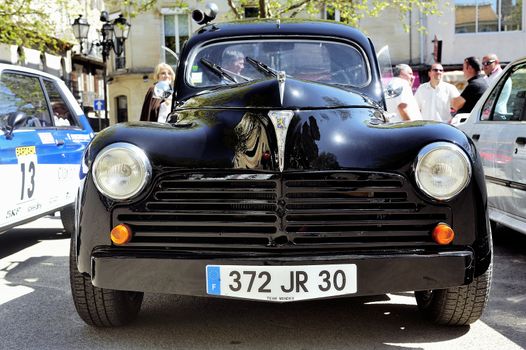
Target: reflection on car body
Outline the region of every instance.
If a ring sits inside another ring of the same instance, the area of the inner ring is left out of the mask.
[[[526,234],[526,59],[523,58],[509,64],[499,77],[482,97],[467,119],[465,116],[457,126],[474,140],[482,159],[488,190],[488,201],[490,220],[504,225]]]
[[[91,140],[93,133],[81,109],[63,81],[51,75],[39,71],[0,63],[0,127],[3,134],[0,138],[0,171],[2,175],[0,210],[0,233],[4,231],[47,214],[60,210],[63,223],[67,232],[72,233],[74,229],[74,208],[73,203],[77,193],[80,180],[79,176],[80,160],[84,149]],[[53,118],[59,113],[60,119]]]
[[[428,318],[440,324],[463,325],[479,319],[488,298],[491,275],[491,245],[484,179],[480,159],[468,137],[450,124],[426,122],[389,123],[384,112],[385,103],[376,55],[371,41],[359,31],[338,23],[282,20],[205,25],[190,38],[182,51],[175,88],[176,103],[167,123],[124,123],[113,126],[98,134],[85,154],[82,192],[78,200],[78,232],[72,242],[70,267],[73,298],[79,315],[86,323],[97,326],[117,326],[132,321],[139,311],[144,292],[151,292],[281,302],[408,291],[414,291],[419,307]],[[246,61],[239,73],[247,79],[237,79],[232,67],[223,63],[224,50],[241,52]]]

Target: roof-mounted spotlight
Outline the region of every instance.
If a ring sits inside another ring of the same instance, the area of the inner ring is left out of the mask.
[[[202,25],[206,24],[216,18],[218,11],[218,6],[214,3],[208,3],[206,6],[205,10],[203,11],[197,9],[192,12],[192,18],[197,24]]]

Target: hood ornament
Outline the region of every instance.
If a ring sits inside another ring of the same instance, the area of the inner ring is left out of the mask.
[[[294,115],[294,112],[290,110],[283,110],[279,111],[270,111],[268,114],[273,125],[276,135],[278,146],[278,158],[279,168],[281,172],[283,172],[284,166],[284,159],[286,140],[288,128],[291,121]]]
[[[286,72],[284,71],[278,71],[277,74],[276,79],[277,77],[278,82],[280,97],[280,101],[282,106],[283,106],[283,102],[285,86],[286,76]]]

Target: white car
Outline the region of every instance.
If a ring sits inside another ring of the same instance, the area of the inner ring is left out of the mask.
[[[490,86],[469,115],[457,115],[456,120],[456,126],[467,134],[474,142],[482,159],[487,184],[489,212],[491,220],[520,232],[526,234],[526,56],[509,64],[495,82]]]
[[[74,229],[74,203],[80,181],[80,161],[84,150],[93,137],[93,132],[82,110],[63,81],[52,75],[40,71],[13,65],[0,64],[0,171],[2,178],[0,185],[0,233],[19,225],[61,210],[61,217],[65,230],[70,234]]]

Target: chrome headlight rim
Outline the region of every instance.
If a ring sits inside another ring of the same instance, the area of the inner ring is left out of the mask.
[[[472,174],[472,168],[470,160],[465,151],[459,146],[453,143],[441,141],[437,142],[434,142],[423,147],[418,154],[414,166],[414,175],[417,186],[423,193],[434,200],[443,201],[448,201],[453,199],[459,195],[469,184],[471,182]],[[424,159],[432,153],[439,150],[446,150],[451,151],[457,154],[465,165],[466,175],[465,181],[454,191],[452,191],[447,195],[438,195],[431,192],[422,182],[419,176]]]
[[[131,199],[142,191],[150,181],[152,174],[152,169],[151,164],[145,152],[140,148],[130,143],[122,142],[117,142],[104,147],[96,156],[92,166],[92,173],[93,181],[98,191],[107,197],[116,200],[122,201]],[[128,152],[128,154],[136,160],[141,168],[144,175],[140,183],[133,191],[120,195],[113,192],[110,192],[101,184],[96,172],[100,162],[110,153],[117,150]]]

